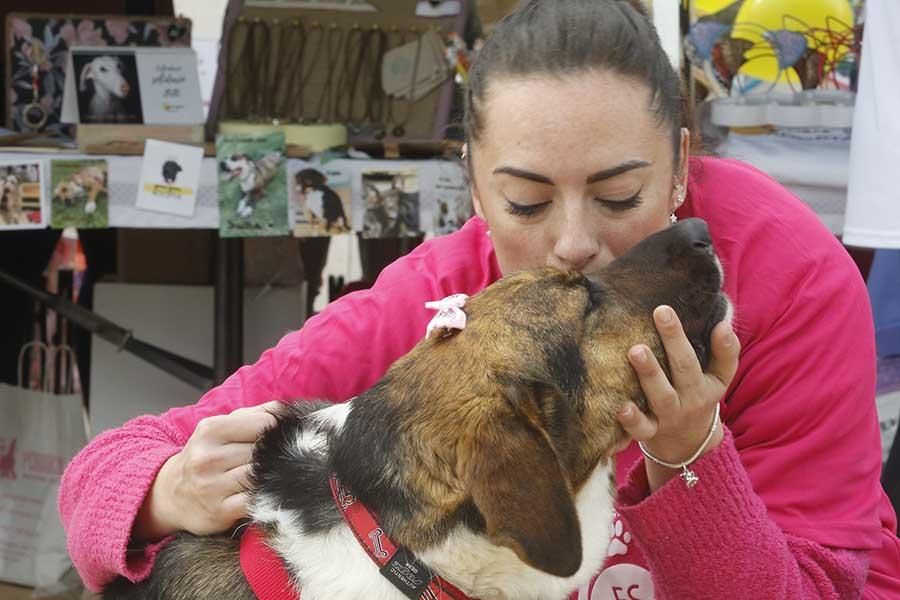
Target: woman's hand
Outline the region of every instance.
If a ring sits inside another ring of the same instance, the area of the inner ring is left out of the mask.
[[[238,520],[247,516],[247,495],[245,491],[249,473],[253,446],[264,430],[276,424],[270,411],[280,404],[277,400],[262,405],[238,409],[227,415],[207,417],[200,421],[184,448],[166,461],[157,476],[135,522],[133,533],[134,539],[144,541],[157,540],[182,529],[198,535],[206,535],[226,530]]]
[[[740,344],[730,325],[725,322],[718,323],[711,333],[711,359],[707,372],[703,372],[693,349],[674,310],[667,306],[659,306],[654,312],[654,321],[663,343],[671,370],[672,381],[668,379],[654,356],[646,346],[638,345],[630,349],[629,358],[654,416],[645,415],[630,401],[620,410],[619,420],[624,429],[635,439],[642,442],[650,453],[666,462],[677,463],[687,460],[697,451],[708,434],[715,412],[715,406],[724,395],[737,370]],[[651,492],[655,491],[670,479],[680,473],[647,460],[646,467]],[[704,454],[718,446],[723,437],[723,428],[719,427],[704,450]]]

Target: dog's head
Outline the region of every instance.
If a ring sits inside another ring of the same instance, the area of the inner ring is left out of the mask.
[[[252,162],[248,155],[242,154],[232,154],[232,155],[220,161],[220,170],[226,174],[226,180],[229,181],[235,179],[243,179],[250,171],[252,167]]]
[[[74,181],[70,180],[63,180],[58,183],[54,190],[53,196],[58,199],[64,202],[70,202],[72,201],[84,193],[84,189]]]
[[[79,89],[86,92],[88,81],[93,81],[95,86],[100,87],[117,97],[124,98],[130,94],[130,86],[124,76],[124,68],[120,59],[114,56],[104,55],[93,59],[82,68],[79,81]]]
[[[637,343],[647,343],[664,366],[668,364],[652,319],[652,309],[661,304],[671,305],[678,313],[703,365],[707,364],[710,329],[727,315],[729,303],[721,291],[722,273],[703,220],[688,219],[647,238],[592,278],[551,269],[523,272],[506,277],[466,302],[468,322],[463,330],[442,336],[433,334],[394,366],[387,376],[398,381],[397,389],[416,390],[415,397],[405,399],[400,429],[408,434],[420,467],[409,474],[408,488],[421,491],[437,506],[469,516],[495,544],[511,548],[525,564],[564,578],[577,572],[582,560],[582,542],[574,498],[601,462],[611,461],[617,447],[629,440],[615,418],[618,410],[628,399],[648,408],[627,357],[628,348]]]

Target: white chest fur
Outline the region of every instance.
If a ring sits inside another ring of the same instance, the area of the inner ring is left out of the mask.
[[[613,500],[609,476],[612,464],[600,464],[576,497],[576,503],[584,548],[582,565],[576,574],[568,578],[555,577],[523,564],[511,550],[493,545],[484,537],[461,527],[453,532],[444,542],[419,554],[420,560],[472,597],[484,600],[562,600],[573,590],[587,582],[602,566],[609,540],[609,528],[613,515]],[[276,507],[270,498],[258,497],[252,513],[255,519],[276,524],[279,533],[273,541],[275,548],[298,575],[303,600],[408,600],[405,596],[380,574],[377,567],[363,550],[348,527],[343,523],[325,533],[310,534],[301,528],[290,512]]]

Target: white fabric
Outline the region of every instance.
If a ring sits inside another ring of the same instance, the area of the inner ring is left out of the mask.
[[[826,227],[837,235],[842,234],[846,200],[850,143],[846,135],[837,133],[810,135],[790,134],[786,132],[764,135],[742,135],[731,132],[723,144],[716,148],[716,153],[721,156],[739,159],[752,165],[764,172],[787,188],[803,201],[815,212]]]
[[[843,243],[854,246],[900,248],[900,183],[897,176],[900,169],[900,45],[895,34],[900,30],[900,4],[895,0],[867,0],[859,87],[854,118],[850,162],[850,173]]]

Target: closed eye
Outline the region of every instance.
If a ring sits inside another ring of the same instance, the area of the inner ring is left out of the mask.
[[[535,204],[521,204],[507,200],[507,205],[506,209],[508,213],[516,216],[529,217],[536,215],[545,209],[551,202],[551,201]]]
[[[605,207],[615,212],[625,211],[636,207],[641,204],[642,201],[640,196],[641,190],[637,190],[639,191],[632,196],[623,200],[614,200],[599,198],[595,198],[595,200]]]

